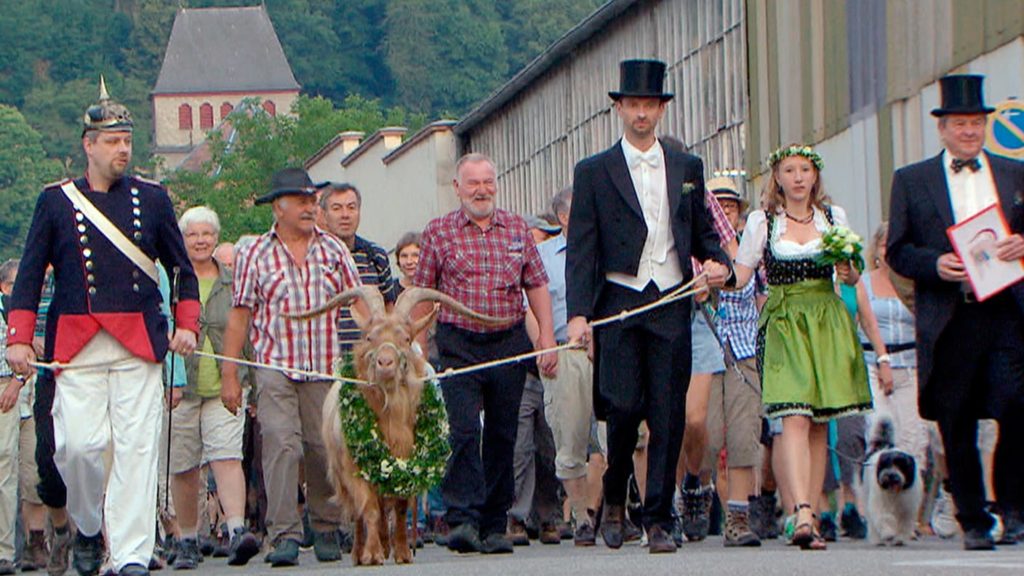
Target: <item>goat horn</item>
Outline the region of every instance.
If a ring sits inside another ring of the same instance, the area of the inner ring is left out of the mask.
[[[462,315],[485,324],[491,325],[506,324],[512,321],[508,318],[497,318],[479,313],[469,308],[443,292],[427,288],[414,287],[405,290],[399,297],[395,305],[394,313],[400,316],[408,316],[419,303],[424,301],[439,302],[454,311]]]
[[[309,319],[324,314],[333,309],[350,304],[354,300],[361,299],[368,303],[372,315],[383,314],[385,307],[383,297],[380,292],[375,286],[364,285],[346,290],[332,298],[322,306],[301,312],[284,312],[281,316],[291,319]]]

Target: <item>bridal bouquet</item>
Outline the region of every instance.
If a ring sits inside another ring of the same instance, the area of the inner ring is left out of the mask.
[[[833,265],[845,261],[851,261],[858,272],[862,272],[866,266],[862,253],[863,249],[862,238],[851,230],[843,226],[831,226],[823,235],[821,241],[822,251],[817,260],[820,265]]]

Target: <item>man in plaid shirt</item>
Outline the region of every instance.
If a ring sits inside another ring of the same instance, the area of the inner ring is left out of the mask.
[[[284,169],[273,175],[271,192],[257,199],[256,204],[273,203],[275,226],[239,252],[235,265],[233,306],[224,336],[223,355],[240,358],[246,334],[250,334],[258,362],[300,370],[331,374],[339,349],[336,329],[338,309],[309,320],[288,320],[280,314],[317,308],[344,290],[360,285],[358,271],[344,243],[316,227],[316,190],[304,169]],[[307,485],[307,507],[315,534],[314,551],[320,562],[339,560],[341,554],[337,536],[341,515],[338,506],[330,501],[333,491],[328,479],[325,447],[321,438],[322,405],[332,383],[330,379],[314,379],[294,373],[257,369],[257,416],[262,432],[263,471],[268,503],[266,521],[276,549],[266,557],[273,566],[293,566],[298,564],[299,545],[303,532],[297,505],[300,463],[304,462]],[[222,402],[234,414],[243,406],[237,364],[222,362]]]
[[[467,154],[457,162],[454,186],[462,207],[429,223],[423,234],[422,249],[414,282],[416,286],[439,289],[474,310],[505,321],[490,326],[441,310],[436,336],[442,370],[479,363],[527,352],[531,348],[524,324],[523,291],[539,324],[538,350],[555,346],[550,294],[547,289],[548,278],[524,219],[495,207],[496,171],[492,160],[481,154]],[[511,553],[512,546],[505,536],[507,512],[514,499],[513,455],[517,432],[517,417],[526,376],[526,367],[519,362],[444,380],[442,386],[451,430],[450,441],[452,452],[441,491],[448,508],[446,520],[451,529],[447,547],[456,552]],[[558,356],[550,352],[538,358],[538,367],[544,375],[555,376]],[[482,457],[480,410],[485,412]],[[421,315],[428,312],[422,305],[417,311]]]

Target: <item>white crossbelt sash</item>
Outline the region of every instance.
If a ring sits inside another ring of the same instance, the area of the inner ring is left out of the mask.
[[[82,194],[73,181],[70,180],[61,185],[61,189],[65,195],[78,210],[123,254],[156,283],[159,284],[159,276],[155,260],[151,259],[136,245],[130,240],[93,204]]]

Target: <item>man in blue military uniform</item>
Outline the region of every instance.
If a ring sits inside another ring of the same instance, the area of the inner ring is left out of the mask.
[[[48,185],[38,199],[10,306],[7,359],[16,374],[27,376],[35,359],[32,342],[37,307],[47,266],[53,265],[55,285],[47,319],[45,359],[72,365],[56,374],[56,395],[53,407],[56,464],[68,487],[67,508],[78,530],[74,545],[74,567],[83,576],[97,574],[104,559],[103,524],[105,520],[112,566],[123,576],[146,575],[155,540],[157,460],[162,412],[161,362],[168,349],[187,355],[195,349],[199,315],[198,284],[184,247],[170,199],[160,184],[126,174],[132,153],[132,118],[127,108],[111,100],[101,80],[100,101],[85,112],[82,143],[89,163],[84,177]],[[157,258],[177,281],[176,331],[169,339],[168,318],[161,313],[156,262]],[[108,481],[103,454],[112,443],[113,458]]]

